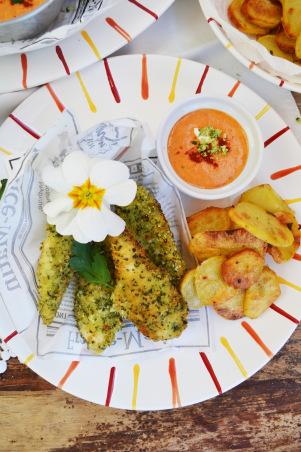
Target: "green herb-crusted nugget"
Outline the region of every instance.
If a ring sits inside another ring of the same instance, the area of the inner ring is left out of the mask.
[[[37,268],[36,274],[38,286],[38,309],[44,323],[47,325],[51,324],[55,316],[65,292],[72,277],[73,273],[69,265],[73,240],[71,236],[61,236],[56,231],[55,226],[47,225],[46,232],[46,237],[41,246],[41,252]]]
[[[142,186],[138,186],[135,200],[128,207],[117,208],[117,213],[125,220],[127,228],[138,242],[143,246],[151,260],[158,266],[166,270],[170,275],[172,282],[177,285],[186,271],[185,263],[178,250],[168,223],[161,209],[160,205],[149,191]]]
[[[101,353],[105,349],[113,343],[116,333],[121,329],[122,321],[121,316],[114,311],[111,297],[113,289],[112,287],[91,283],[87,282],[83,277],[78,276],[77,281],[77,285],[75,295],[75,301],[74,312],[80,334],[87,343],[89,349],[97,353]]]

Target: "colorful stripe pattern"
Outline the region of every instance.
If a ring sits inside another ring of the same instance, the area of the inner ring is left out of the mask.
[[[258,344],[268,357],[270,358],[274,355],[273,354],[271,351],[265,344],[259,336],[247,321],[242,321],[242,323],[241,323],[243,327],[257,344]]]
[[[200,81],[196,91],[196,94],[200,94],[202,91],[203,86],[206,78],[208,74],[210,68],[207,64],[206,66],[203,73]]]
[[[172,404],[173,408],[180,407],[181,407],[181,404],[179,392],[177,378],[176,365],[175,360],[173,357],[169,359],[169,374],[171,383],[172,391]]]
[[[150,15],[156,20],[158,20],[158,15],[153,11],[148,8],[140,2],[139,2],[136,0],[128,0],[128,1],[136,6]]]
[[[220,340],[221,343],[225,348],[229,354],[240,371],[244,378],[247,378],[248,376],[247,372],[242,364],[240,360],[232,348],[229,342],[225,337],[221,337]]]
[[[106,397],[105,406],[110,406],[112,396],[114,388],[115,378],[116,368],[114,367],[113,366],[110,370],[108,385],[107,389],[107,393]]]
[[[40,135],[33,130],[18,118],[13,114],[10,114],[9,117],[11,119],[17,124],[26,132],[34,138],[38,140],[39,138],[40,140]]]
[[[140,366],[137,364],[136,363],[133,367],[133,385],[132,404],[132,409],[135,410],[137,405],[138,386],[139,377],[140,373]]]
[[[222,390],[221,386],[219,382],[212,366],[207,356],[204,352],[199,352],[199,354],[210,376],[217,390],[220,395],[222,394]]]
[[[120,96],[113,78],[112,73],[110,69],[109,64],[107,59],[104,59],[104,65],[106,73],[110,87],[111,91],[116,102],[119,103],[121,102]]]
[[[62,379],[60,380],[58,384],[58,388],[62,389],[68,379],[77,367],[79,365],[79,361],[72,361],[70,365]]]
[[[112,18],[111,17],[107,17],[106,20],[107,24],[110,26],[124,38],[126,39],[129,44],[132,40],[131,36]]]
[[[182,62],[182,58],[179,58],[177,62],[176,67],[173,78],[172,83],[171,90],[168,98],[170,103],[172,103],[175,101],[176,89],[178,79]]]

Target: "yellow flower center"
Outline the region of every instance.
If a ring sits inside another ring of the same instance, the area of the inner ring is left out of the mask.
[[[100,209],[102,205],[103,198],[105,194],[106,190],[98,187],[92,184],[91,183],[89,177],[82,186],[74,186],[71,192],[68,193],[68,196],[73,200],[73,204],[74,208],[83,209],[89,207]]]

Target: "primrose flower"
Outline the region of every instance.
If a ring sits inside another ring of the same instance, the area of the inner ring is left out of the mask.
[[[81,151],[75,151],[67,156],[60,167],[46,166],[42,172],[42,180],[51,190],[51,201],[44,206],[44,212],[47,216],[48,223],[56,226],[57,232],[62,235],[72,235],[77,242],[86,243],[92,241],[99,242],[104,240],[107,235],[114,236],[120,235],[125,230],[125,221],[109,209],[112,205],[127,206],[135,199],[137,187],[135,181],[129,179],[129,170],[124,163],[112,160],[91,159]]]

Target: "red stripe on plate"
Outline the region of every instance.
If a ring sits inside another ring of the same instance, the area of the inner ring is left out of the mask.
[[[9,117],[10,118],[15,122],[25,131],[33,137],[38,140],[39,138],[40,140],[40,135],[39,135],[30,128],[14,115],[12,114],[10,114]]]
[[[109,380],[107,390],[107,394],[105,404],[105,406],[109,407],[110,405],[111,400],[114,388],[115,376],[116,367],[112,367],[110,370]]]
[[[301,261],[301,255],[297,253],[295,255],[294,253],[293,259],[298,260],[296,261]]]
[[[275,134],[267,140],[265,141],[264,146],[265,147],[269,146],[272,143],[280,137],[285,133],[290,130],[290,127],[287,126]]]
[[[274,304],[273,304],[269,307],[273,310],[284,317],[296,324],[299,324],[299,320],[294,317]]]
[[[210,68],[209,65],[206,65],[206,66],[203,73],[200,81],[196,91],[196,94],[200,94],[202,90],[203,86],[204,83]]]
[[[158,15],[154,12],[148,8],[147,7],[136,0],[127,0],[131,3],[135,5],[139,8],[146,12],[152,16],[157,20],[158,20]]]
[[[207,20],[208,24],[212,22],[212,21],[216,23],[221,29],[222,27],[222,25],[215,19],[211,17],[212,18],[208,18]]]
[[[19,333],[15,330],[4,339],[3,340],[4,343],[7,343]]]
[[[210,375],[217,390],[220,395],[222,394],[222,389],[218,380],[211,364],[207,356],[204,352],[199,352],[201,358],[207,370]]]
[[[55,50],[56,50],[57,55],[61,62],[64,68],[67,75],[70,75],[70,70],[65,58],[62,50],[60,46],[56,46]]]
[[[104,64],[107,76],[112,93],[116,102],[119,103],[121,102],[120,96],[114,81],[109,65],[107,58],[104,59]]]
[[[22,53],[20,56],[21,60],[22,72],[22,87],[25,89],[27,89],[27,69],[28,71],[27,57],[25,53]]]

